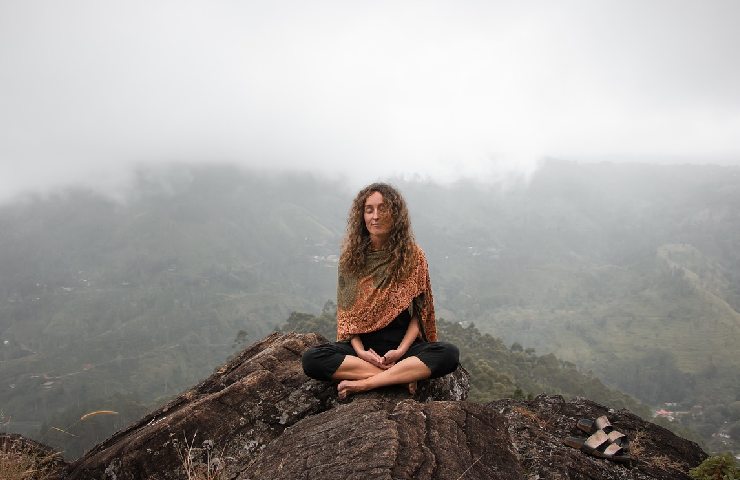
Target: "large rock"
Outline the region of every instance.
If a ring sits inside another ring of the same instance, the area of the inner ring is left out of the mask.
[[[497,479],[534,480],[557,479],[588,480],[689,480],[688,470],[698,465],[707,456],[697,445],[638,417],[625,410],[615,411],[586,399],[565,400],[559,396],[542,395],[531,401],[502,400],[483,405],[466,402],[439,402],[421,403],[409,400],[357,397],[351,405],[343,405],[297,422],[266,448],[262,455],[237,477],[242,480],[335,479]],[[631,452],[637,461],[631,466],[591,456],[564,444],[563,440],[568,436],[587,437],[575,427],[580,418],[594,419],[603,414],[608,415],[615,427],[631,438]]]
[[[118,480],[151,479],[184,479],[188,469],[204,469],[213,463],[224,472],[223,478],[231,478],[259,458],[264,448],[281,435],[286,428],[307,417],[317,414],[337,405],[335,384],[311,380],[303,373],[300,360],[302,353],[310,346],[327,341],[317,334],[275,333],[250,347],[228,362],[204,382],[185,392],[176,399],[95,447],[71,465],[68,472],[68,479],[108,478]],[[467,373],[460,369],[445,380],[420,383],[418,397],[420,401],[461,399],[466,397],[469,383]],[[378,393],[388,398],[410,398],[406,389],[397,388]]]
[[[560,396],[540,396],[530,401],[502,400],[483,405],[465,401],[470,379],[462,367],[450,376],[430,382],[420,382],[416,398],[410,398],[405,387],[390,388],[352,396],[347,402],[338,403],[334,383],[310,380],[301,372],[300,357],[305,348],[326,340],[316,334],[274,334],[253,345],[228,362],[204,382],[89,451],[66,469],[61,479],[163,479],[212,478],[236,480],[447,479],[455,480],[490,479],[688,480],[687,470],[699,464],[707,456],[698,446],[626,411],[616,411],[582,398],[567,402]],[[637,465],[627,466],[591,456],[563,444],[565,436],[586,436],[575,427],[579,418],[594,418],[606,413],[616,428],[630,436]]]
[[[613,480],[634,479],[689,480],[688,470],[696,466],[707,457],[697,444],[677,436],[664,428],[646,421],[626,410],[615,411],[592,401],[581,398],[566,402],[561,396],[541,395],[530,401],[500,400],[488,404],[489,409],[506,416],[511,444],[530,480],[557,478],[580,480]],[[570,436],[584,438],[588,436],[575,426],[580,418],[594,419],[605,414],[615,428],[629,437],[631,454],[638,460],[633,468],[591,456],[564,444],[563,439]]]
[[[359,479],[389,480],[396,479],[460,479],[500,480],[524,478],[524,473],[511,447],[505,418],[481,405],[467,402],[436,401],[428,403],[420,403],[414,400],[388,400],[359,398],[353,402],[305,419],[286,430],[254,463],[247,468],[239,478],[252,480],[263,479],[289,480],[330,479],[342,480]]]

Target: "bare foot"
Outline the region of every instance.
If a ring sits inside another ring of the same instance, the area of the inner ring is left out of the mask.
[[[415,381],[408,384],[408,390],[411,396],[413,396],[416,394],[417,388],[417,382]]]
[[[363,380],[342,380],[338,385],[338,398],[341,400],[345,399],[350,394],[365,391],[370,389]]]

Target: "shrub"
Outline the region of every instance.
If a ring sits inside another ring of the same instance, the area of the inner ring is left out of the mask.
[[[708,458],[697,467],[690,470],[689,474],[695,480],[740,480],[740,469],[736,464],[734,458],[730,453],[714,456]]]

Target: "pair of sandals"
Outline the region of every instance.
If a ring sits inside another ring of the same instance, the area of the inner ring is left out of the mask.
[[[608,459],[613,461],[630,465],[634,463],[634,459],[629,453],[629,440],[626,435],[614,429],[606,416],[600,416],[596,420],[584,419],[580,419],[577,424],[577,428],[591,435],[587,438],[569,437],[564,440],[564,443],[569,446],[580,450],[595,457]]]

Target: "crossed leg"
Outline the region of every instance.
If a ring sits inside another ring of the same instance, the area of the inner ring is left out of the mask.
[[[344,359],[340,365],[332,376],[332,379],[337,380],[359,380],[368,378],[378,374],[384,370],[358,357],[351,355],[345,355]]]
[[[413,395],[416,381],[428,378],[432,372],[418,357],[414,356],[405,358],[386,370],[380,369],[357,357],[348,355],[332,377],[337,380],[341,380],[338,386],[338,398],[344,398],[351,393],[361,392],[385,386],[399,384],[409,384],[409,390]]]

